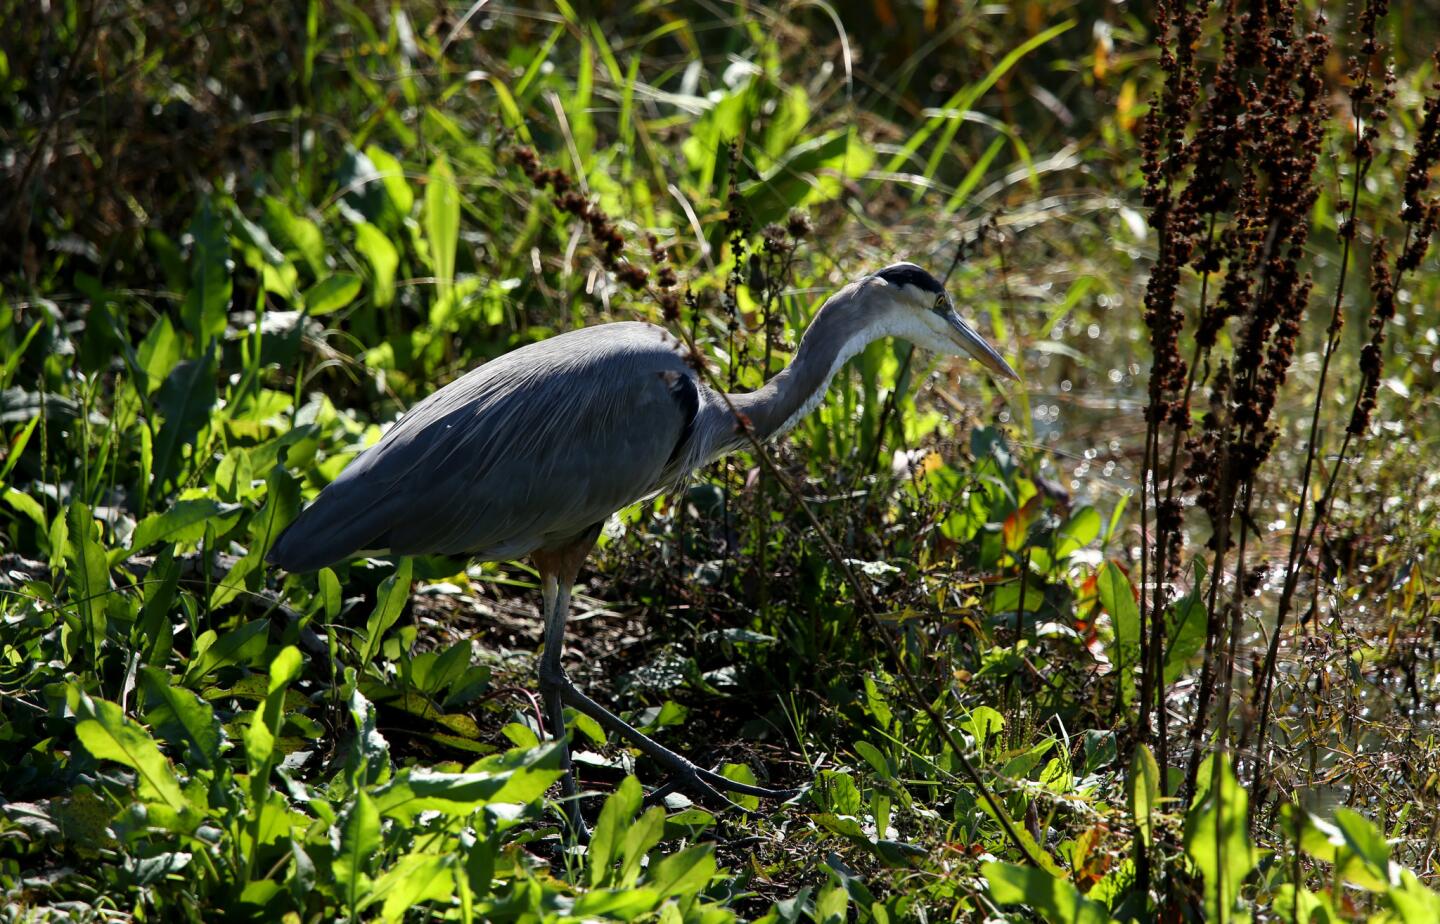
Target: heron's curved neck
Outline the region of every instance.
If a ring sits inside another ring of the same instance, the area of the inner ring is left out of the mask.
[[[784,434],[820,403],[831,380],[843,365],[873,341],[893,333],[881,317],[866,318],[864,286],[852,285],[842,290],[826,302],[808,328],[791,363],[756,391],[728,396],[734,408],[748,418],[757,436],[763,438]]]

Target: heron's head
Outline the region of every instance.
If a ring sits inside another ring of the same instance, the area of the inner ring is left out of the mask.
[[[927,271],[912,263],[901,262],[886,267],[861,282],[869,301],[877,303],[899,323],[895,333],[926,349],[943,354],[969,355],[994,373],[1002,377],[1019,380],[1019,376],[997,350],[960,317],[941,283]]]

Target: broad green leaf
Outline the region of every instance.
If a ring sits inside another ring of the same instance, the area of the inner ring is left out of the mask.
[[[1093,507],[1086,505],[1074,511],[1071,515],[1057,530],[1054,537],[1055,559],[1063,560],[1074,552],[1088,545],[1098,537],[1101,526],[1101,521],[1098,513]]]
[[[338,578],[333,570],[327,567],[322,569],[319,573],[317,582],[323,610],[326,620],[333,620],[339,615],[342,601],[342,589]]]
[[[1004,717],[996,710],[987,706],[979,706],[970,712],[965,721],[959,725],[973,740],[977,753],[982,755],[986,746],[991,744],[1003,729],[1005,725]]]
[[[347,760],[346,767],[352,787],[375,783],[382,783],[390,777],[391,769],[389,748],[388,743],[376,726],[375,708],[360,692],[356,683],[356,669],[347,667],[345,673],[347,688],[352,690],[349,706],[356,733]]]
[[[459,192],[454,175],[443,152],[431,165],[425,195],[424,221],[433,269],[437,282],[437,297],[444,298],[454,281],[459,225]]]
[[[218,758],[221,733],[211,706],[193,692],[180,686],[163,670],[147,665],[140,669],[140,677],[150,708],[146,716],[147,722],[172,745],[181,739],[186,746],[185,764],[211,770]]]
[[[253,667],[258,666],[267,646],[269,619],[260,618],[249,622],[220,636],[193,661],[186,670],[184,681],[186,686],[194,687],[207,675],[223,667]]]
[[[1200,789],[1186,819],[1184,837],[1185,851],[1202,874],[1206,920],[1218,923],[1248,921],[1250,916],[1237,908],[1242,883],[1259,861],[1259,853],[1250,842],[1248,828],[1248,795],[1235,776],[1226,755],[1217,753],[1208,759],[1201,775]]]
[[[178,501],[163,513],[154,513],[141,520],[132,534],[130,544],[131,552],[139,552],[158,542],[185,543],[197,541],[203,537],[206,522],[212,517],[234,510],[234,506],[223,505],[210,498],[195,498]]]
[[[380,182],[396,216],[403,219],[409,216],[414,204],[414,195],[406,178],[404,168],[398,159],[377,145],[372,144],[366,147],[365,152],[374,167],[376,177]]]
[[[997,862],[986,862],[980,869],[989,885],[991,897],[999,905],[1024,905],[1034,910],[1050,924],[1108,924],[1110,917],[1103,905],[1085,898],[1076,886],[1043,870]]]
[[[1098,575],[1097,588],[1101,605],[1111,617],[1114,636],[1110,656],[1120,683],[1122,701],[1127,705],[1133,701],[1135,693],[1135,681],[1134,670],[1138,664],[1140,648],[1140,613],[1130,581],[1118,564],[1107,560],[1101,567]]]
[[[144,376],[144,388],[147,395],[155,392],[182,358],[182,345],[169,316],[162,315],[149,329],[136,350],[139,367]]]
[[[43,531],[46,527],[46,519],[44,509],[32,495],[7,487],[4,491],[4,499],[12,508],[28,517]]]
[[[430,902],[448,902],[455,892],[454,855],[443,856],[432,854],[411,853],[401,858],[382,876],[375,881],[372,899],[378,900],[383,897],[382,916],[385,921],[400,921],[409,910]]]
[[[1203,650],[1207,633],[1208,613],[1203,596],[1206,568],[1203,557],[1197,556],[1194,560],[1195,575],[1190,592],[1167,608],[1165,615],[1164,681],[1167,686],[1178,679]]]
[[[606,800],[591,836],[588,854],[588,881],[591,887],[598,888],[606,887],[614,881],[612,865],[620,858],[620,850],[626,831],[643,802],[643,791],[634,777],[627,776]]]
[[[70,565],[68,573],[72,595],[88,639],[93,663],[99,663],[101,645],[105,638],[108,623],[106,599],[111,587],[106,554],[99,537],[99,527],[87,506],[79,501],[71,501],[68,519],[69,531],[68,554]]]
[[[1381,831],[1364,816],[1349,808],[1339,807],[1334,811],[1334,822],[1344,836],[1347,846],[1368,865],[1377,876],[1390,880],[1390,847]]]
[[[295,214],[282,200],[267,195],[262,201],[265,212],[265,224],[273,231],[284,237],[301,255],[313,275],[318,278],[326,272],[324,239],[321,230],[313,221]]]
[[[219,584],[214,587],[210,599],[211,608],[226,605],[246,589],[253,576],[263,573],[265,556],[286,527],[298,514],[300,506],[300,483],[284,465],[274,465],[266,482],[266,499],[264,505],[251,520],[248,527],[250,542],[247,554],[234,564]]]
[[[559,768],[560,752],[556,744],[537,748],[512,751],[484,759],[463,773],[448,773],[415,768],[402,769],[390,782],[375,791],[376,806],[383,816],[407,820],[422,811],[437,811],[448,815],[463,816],[490,803],[529,804],[541,798],[549,787],[564,774]]]
[[[216,400],[214,360],[215,350],[213,343],[200,359],[183,362],[175,366],[160,388],[157,402],[163,421],[155,441],[152,497],[164,490],[165,483],[180,472],[183,448],[194,444],[197,434],[210,420],[210,414]]]
[[[845,888],[838,884],[833,883],[824,886],[816,896],[814,918],[815,924],[845,924],[848,920],[849,896]]]
[[[752,770],[747,765],[738,763],[727,763],[720,769],[720,774],[727,779],[749,785],[755,785],[757,781]],[[738,804],[747,809],[753,810],[759,806],[759,800],[758,796],[740,794],[732,791],[728,795]]]
[[[173,634],[171,630],[172,607],[178,590],[180,564],[175,558],[173,544],[162,547],[151,568],[143,587],[143,601],[141,615],[132,631],[132,641],[141,652],[141,664],[163,664],[173,645]]]
[[[209,196],[204,196],[188,229],[193,242],[190,258],[189,285],[181,310],[181,316],[186,328],[190,330],[199,345],[203,346],[224,333],[232,290],[232,284],[229,264],[230,246],[224,219]]]
[[[342,824],[340,848],[333,861],[332,869],[341,899],[354,920],[372,889],[369,870],[380,846],[380,815],[371,797],[363,790],[358,790],[346,811]]]
[[[589,716],[577,711],[566,709],[566,725],[583,734],[593,743],[598,746],[604,746],[606,742],[605,732],[598,722]]]
[[[845,772],[825,770],[820,772],[809,795],[824,811],[842,815],[857,816],[863,808],[862,797],[851,775]]]
[[[409,599],[412,563],[410,558],[402,558],[396,571],[382,582],[377,593],[377,603],[367,623],[364,644],[361,654],[361,666],[370,664],[378,651],[384,636],[398,619]]]
[[[305,291],[303,297],[305,310],[312,316],[324,315],[345,307],[353,301],[361,290],[361,279],[349,273],[338,273],[327,277]]]
[[[876,773],[881,779],[889,780],[894,777],[894,772],[887,757],[874,745],[865,741],[857,741],[854,746],[856,751]]]
[[[569,911],[580,920],[613,920],[628,921],[639,917],[654,909],[663,897],[651,888],[622,888],[589,891],[580,896]]]
[[[1150,847],[1153,837],[1153,814],[1160,796],[1160,773],[1156,760],[1148,747],[1140,743],[1136,748],[1127,781],[1127,794],[1132,817],[1137,833],[1145,847]]]
[[[368,260],[373,280],[372,302],[378,307],[386,307],[393,301],[395,293],[395,275],[400,261],[396,248],[381,229],[367,221],[356,224],[356,250]]]
[[[645,856],[660,840],[665,830],[666,812],[662,807],[654,806],[643,813],[624,833],[620,849],[621,867],[615,882],[619,888],[632,887],[638,879]]]
[[[643,884],[658,891],[664,898],[693,895],[705,888],[716,871],[712,845],[703,843],[667,857],[652,865]]]
[[[106,700],[85,698],[81,696],[77,713],[83,716],[76,726],[76,735],[87,750],[98,759],[110,760],[123,764],[136,772],[142,797],[161,802],[177,815],[183,816],[191,811],[173,769],[145,729],[126,717],[119,706]]]

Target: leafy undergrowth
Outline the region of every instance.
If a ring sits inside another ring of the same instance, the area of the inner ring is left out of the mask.
[[[1198,551],[1153,610],[1137,601],[1150,533],[1129,495],[1143,465],[1139,301],[1155,245],[1140,214],[1138,129],[1149,91],[1163,88],[1149,29],[1110,9],[969,7],[936,24],[935,10],[856,2],[825,7],[745,7],[690,20],[671,10],[442,15],[412,2],[379,12],[311,3],[302,30],[255,3],[217,11],[125,0],[135,31],[65,2],[19,24],[0,64],[0,130],[47,157],[0,159],[27,194],[4,204],[0,373],[0,874],[7,918],[97,920],[997,920],[1434,921],[1437,780],[1434,556],[1440,544],[1432,455],[1435,274],[1413,273],[1399,290],[1414,316],[1391,333],[1411,360],[1376,397],[1392,451],[1362,455],[1302,587],[1316,601],[1284,638],[1269,749],[1228,749],[1220,729],[1253,721],[1241,705],[1211,721],[1195,690],[1222,614],[1253,637],[1235,658],[1263,655],[1269,624],[1261,603],[1214,607]],[[571,724],[592,840],[583,850],[562,841],[556,766],[534,693],[538,589],[526,564],[362,560],[309,576],[274,573],[263,557],[283,527],[409,404],[477,362],[581,324],[635,317],[669,324],[699,345],[719,386],[752,389],[782,366],[823,297],[852,277],[902,256],[926,263],[989,331],[1031,384],[1010,391],[887,342],[864,351],[786,443],[717,462],[687,489],[619,512],[583,576],[567,640],[569,674],[639,727],[734,780],[805,788],[784,806],[736,796],[746,811],[664,795],[661,771],[579,715]],[[1405,62],[1393,146],[1414,146],[1429,65]],[[1342,264],[1338,233],[1310,240],[1321,285]],[[1285,483],[1258,500],[1252,521],[1305,504]],[[1408,183],[1398,167],[1368,173],[1365,206]],[[1259,555],[1282,561],[1284,534],[1247,520]],[[1173,718],[1157,741],[1137,719],[1153,705]],[[1276,441],[1281,473],[1298,468],[1288,425]],[[114,131],[123,112],[166,142]],[[1311,405],[1280,396],[1279,413],[1307,421]],[[1322,180],[1338,188],[1348,166],[1322,160]],[[1316,413],[1333,430],[1348,422],[1332,400]],[[1338,232],[1330,207],[1315,206],[1316,225]]]

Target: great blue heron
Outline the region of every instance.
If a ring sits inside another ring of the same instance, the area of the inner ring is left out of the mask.
[[[660,326],[634,322],[610,323],[564,333],[493,359],[432,394],[403,416],[376,444],[357,457],[284,532],[269,553],[269,561],[291,571],[310,571],[361,555],[449,554],[483,560],[509,560],[529,555],[542,579],[545,623],[539,679],[552,734],[563,743],[563,793],[573,825],[583,832],[564,729],[563,706],[570,705],[674,772],[674,783],[714,796],[726,791],[772,798],[784,794],[731,781],[664,747],[592,700],[566,677],[561,658],[571,587],[608,516],[631,503],[683,482],[704,464],[749,442],[744,427],[760,440],[785,433],[820,402],[829,383],[842,365],[874,340],[893,335],[939,353],[968,353],[998,375],[1019,378],[1000,354],[958,316],[940,281],[913,263],[897,263],[845,286],[822,305],[789,365],[754,393],[722,395],[704,383],[682,343]]]

